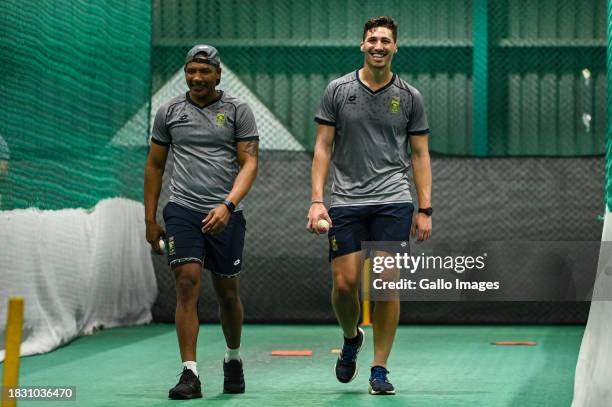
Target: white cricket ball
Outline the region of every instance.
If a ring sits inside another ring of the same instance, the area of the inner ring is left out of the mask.
[[[329,229],[330,226],[326,219],[320,219],[316,224],[318,232],[321,233],[327,233]]]
[[[165,241],[162,239],[160,239],[159,242],[159,246],[161,250],[161,251],[165,251]]]

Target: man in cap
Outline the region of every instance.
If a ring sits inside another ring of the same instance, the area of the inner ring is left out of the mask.
[[[160,107],[156,114],[151,134],[151,143],[145,171],[144,191],[146,238],[156,252],[161,254],[160,238],[165,238],[168,254],[168,261],[175,275],[177,300],[175,320],[183,371],[178,384],[170,390],[169,397],[173,399],[202,398],[201,387],[196,364],[196,346],[199,327],[197,308],[202,267],[209,270],[220,308],[220,318],[227,348],[223,364],[225,393],[243,393],[245,389],[240,348],[243,309],[239,294],[239,275],[241,271],[246,221],[242,213],[242,201],[255,181],[258,162],[258,134],[253,112],[246,103],[216,88],[220,81],[221,65],[218,51],[210,45],[196,45],[187,54],[184,67],[185,78],[189,91],[168,101]],[[173,170],[170,182],[170,201],[163,211],[166,231],[157,223],[156,214],[163,173],[169,148],[173,151]]]

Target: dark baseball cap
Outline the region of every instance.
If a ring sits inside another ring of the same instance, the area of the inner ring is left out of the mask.
[[[197,45],[190,49],[186,57],[185,64],[192,62],[197,62],[210,64],[220,68],[220,59],[218,50],[212,46],[208,45],[200,44],[202,45]]]

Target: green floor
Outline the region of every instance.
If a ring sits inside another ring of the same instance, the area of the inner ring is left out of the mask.
[[[247,325],[243,333],[243,354],[247,387],[247,394],[229,396],[221,393],[222,381],[221,361],[225,345],[218,325],[201,325],[198,349],[198,365],[203,383],[204,400],[180,401],[167,400],[167,391],[178,380],[179,360],[175,334],[173,325],[152,325],[143,327],[112,329],[77,339],[68,345],[48,354],[22,358],[19,383],[25,386],[43,385],[76,386],[77,402],[20,402],[19,405],[110,406],[225,405],[255,406],[284,405],[365,405],[374,402],[378,405],[429,406],[522,406],[569,406],[571,402],[574,371],[584,326],[400,326],[389,366],[390,378],[397,390],[396,396],[376,397],[367,394],[367,381],[372,353],[371,330],[366,330],[367,345],[360,355],[360,374],[351,384],[337,383],[331,370],[336,356],[330,350],[340,345],[339,329],[335,326],[289,325]],[[272,357],[269,352],[274,349],[313,349],[313,357]],[[537,341],[536,347],[517,346],[509,347],[491,346],[492,341],[527,341]]]

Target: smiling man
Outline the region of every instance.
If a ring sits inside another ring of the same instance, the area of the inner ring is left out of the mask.
[[[211,278],[219,303],[221,323],[227,346],[223,364],[225,393],[244,393],[245,387],[240,350],[243,309],[239,294],[239,275],[241,271],[246,222],[243,215],[241,202],[253,184],[257,174],[259,138],[253,113],[247,104],[216,88],[221,79],[221,65],[218,51],[210,45],[197,45],[188,52],[184,66],[185,78],[190,91],[167,102],[157,111],[151,135],[151,145],[145,170],[144,191],[146,238],[156,252],[161,254],[159,239],[166,236],[169,263],[175,275],[177,300],[175,320],[182,364],[182,373],[178,384],[170,390],[169,397],[175,399],[188,399],[202,397],[196,362],[196,346],[199,327],[197,308],[202,266],[211,272]],[[156,214],[164,169],[169,147],[173,150],[174,165],[170,185],[170,199],[163,212],[166,231],[157,223]]]
[[[316,226],[319,219],[326,219],[332,226],[328,233],[333,284],[332,304],[344,334],[344,344],[335,368],[337,380],[344,383],[350,382],[357,374],[357,356],[364,343],[364,331],[357,327],[360,310],[358,291],[364,256],[360,246],[362,241],[408,241],[411,232],[420,240],[427,240],[431,233],[431,169],[428,148],[428,124],[421,94],[391,71],[392,58],[397,51],[397,25],[390,17],[377,17],[366,22],[360,49],[364,55],[363,67],[331,82],[327,87],[315,119],[318,124],[317,136],[312,167],[312,193],[307,227],[311,232],[318,233]],[[374,356],[370,371],[369,390],[370,394],[395,394],[395,389],[388,379],[387,362],[394,339],[399,318],[399,300],[376,302],[373,316]],[[323,194],[330,163],[333,162],[331,206],[328,214],[324,203]],[[420,208],[413,221],[414,210],[408,176],[411,163]]]

